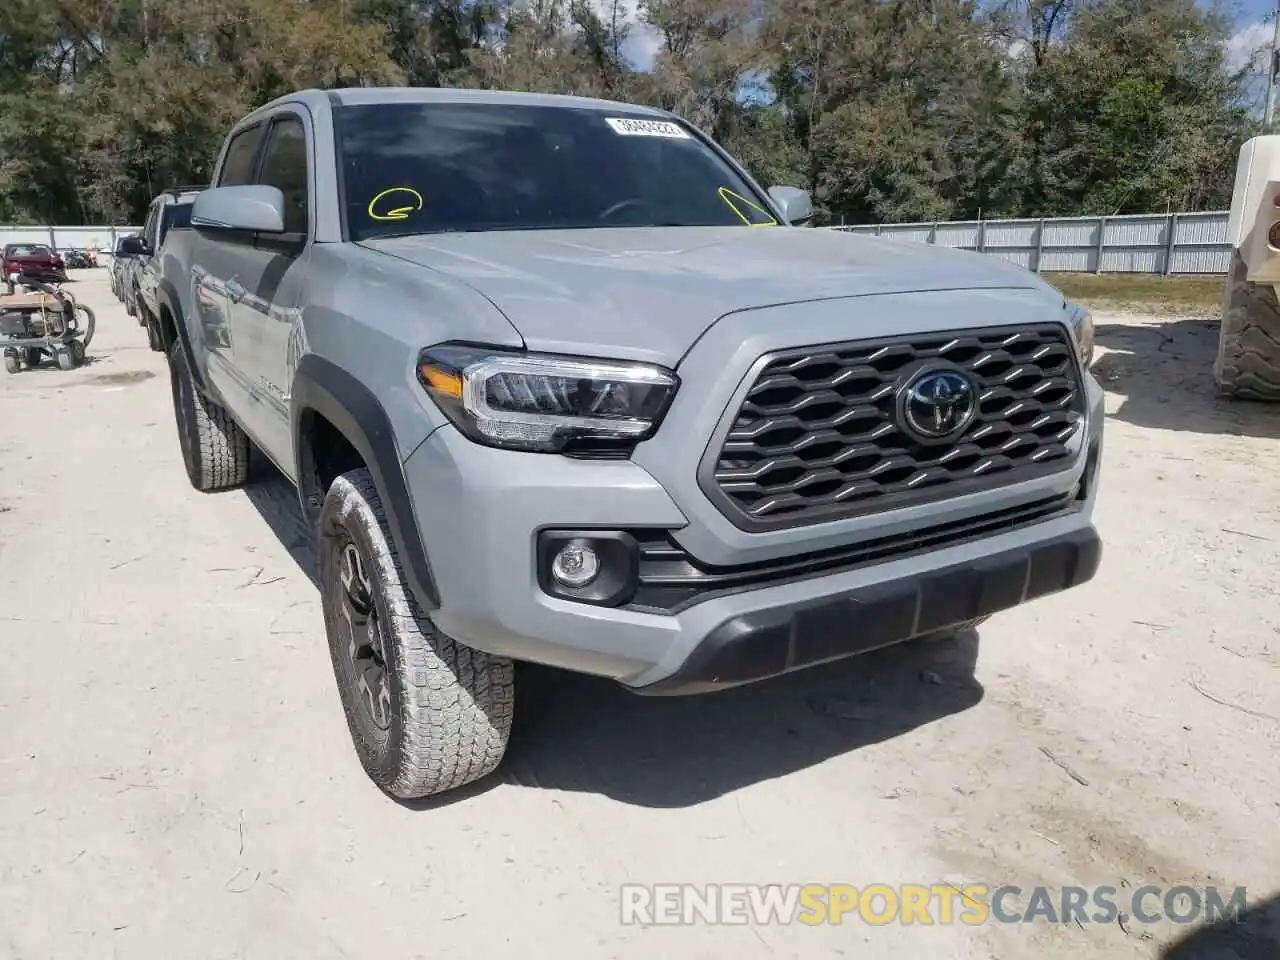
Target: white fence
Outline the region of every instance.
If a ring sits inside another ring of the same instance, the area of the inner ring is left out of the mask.
[[[1227,238],[1228,211],[1104,217],[1055,218],[843,226],[832,229],[898,240],[931,243],[999,256],[1035,272],[1144,273],[1163,274],[1225,274],[1229,268],[1232,248]]]
[[[58,250],[81,249],[94,246],[103,253],[114,251],[116,240],[120,237],[141,231],[142,227],[128,226],[21,226],[0,224],[0,247],[13,243],[34,243],[48,245]]]

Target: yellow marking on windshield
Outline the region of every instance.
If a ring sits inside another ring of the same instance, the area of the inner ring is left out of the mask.
[[[779,222],[765,208],[726,187],[720,187],[718,191],[721,198],[726,204],[742,221],[746,226],[776,226]],[[738,203],[767,217],[767,222],[753,222],[747,214],[739,207]]]
[[[367,209],[368,216],[375,221],[397,221],[407,219],[411,214],[420,210],[424,207],[425,201],[419,192],[409,187],[397,186],[385,190],[377,194],[370,202]],[[401,194],[406,195],[399,200],[401,205],[379,212],[375,209],[381,200],[393,194]],[[413,200],[406,204],[404,200]]]

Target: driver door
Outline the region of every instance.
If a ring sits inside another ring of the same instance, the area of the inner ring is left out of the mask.
[[[289,476],[293,471],[289,397],[292,373],[287,362],[289,337],[296,323],[310,255],[310,192],[308,127],[302,115],[287,109],[271,118],[253,183],[278,187],[284,197],[285,231],[282,235],[261,234],[234,249],[225,286],[233,363],[248,383],[249,401],[241,416],[243,424],[263,451]]]

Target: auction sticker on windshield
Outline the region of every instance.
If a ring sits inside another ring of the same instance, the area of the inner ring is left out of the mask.
[[[689,139],[689,134],[681,127],[675,123],[667,121],[624,118],[604,118],[616,134],[632,136],[649,136],[682,139]]]

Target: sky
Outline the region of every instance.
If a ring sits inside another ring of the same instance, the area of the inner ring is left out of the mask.
[[[626,19],[629,27],[629,32],[623,47],[623,53],[634,67],[641,70],[649,70],[661,44],[661,37],[658,29],[637,20],[634,0],[625,4]],[[609,5],[603,0],[597,0],[597,7],[607,14]]]
[[[1273,27],[1270,19],[1273,5],[1269,0],[1236,0],[1225,8],[1235,21],[1237,29],[1228,46],[1231,67],[1240,67],[1270,43]],[[1257,59],[1256,66],[1260,67],[1265,64],[1265,50],[1262,50],[1262,56]]]
[[[1264,73],[1274,28],[1273,7],[1276,0],[1228,0],[1223,9],[1231,18],[1235,25],[1235,31],[1227,45],[1227,64],[1230,69],[1237,69],[1248,66],[1252,68],[1253,74],[1247,82],[1245,93],[1254,112],[1261,113],[1265,87]],[[1203,0],[1197,5],[1207,6]]]

